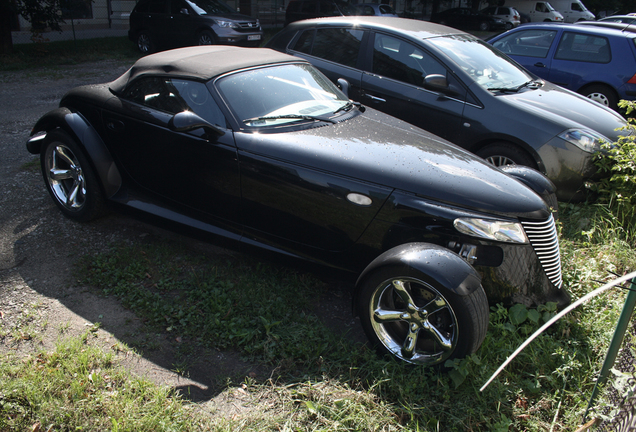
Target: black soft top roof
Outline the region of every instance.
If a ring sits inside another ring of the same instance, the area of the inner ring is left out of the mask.
[[[269,49],[261,48],[244,48],[228,46],[199,46],[176,49],[162,52],[141,58],[124,74],[109,85],[114,92],[120,93],[128,83],[140,76],[149,74],[154,75],[188,77],[202,81],[207,81],[215,77],[231,71],[262,65],[290,62],[304,62],[301,59]]]

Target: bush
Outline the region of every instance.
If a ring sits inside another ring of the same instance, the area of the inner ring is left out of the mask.
[[[610,174],[605,176],[596,183],[595,189],[599,194],[599,203],[606,205],[623,226],[630,237],[635,233],[636,215],[636,119],[628,118],[628,125],[623,129],[624,133],[619,138],[618,142],[602,144],[602,152],[598,154],[595,160],[596,165],[600,172]],[[625,108],[627,117],[636,110],[636,102],[621,100],[618,107]]]

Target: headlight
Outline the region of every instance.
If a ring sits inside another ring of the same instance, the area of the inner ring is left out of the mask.
[[[601,146],[601,143],[610,143],[611,141],[604,136],[596,132],[589,130],[573,129],[569,129],[558,135],[558,137],[573,144],[582,150],[589,153],[593,153],[600,150]]]
[[[236,28],[238,27],[237,24],[232,21],[230,21],[216,20],[217,25],[219,25],[219,27],[226,28]]]
[[[473,218],[459,218],[454,220],[454,226],[460,232],[467,235],[497,241],[512,243],[529,243],[522,226],[518,223],[505,221]]]

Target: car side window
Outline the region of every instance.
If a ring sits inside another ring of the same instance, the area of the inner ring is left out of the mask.
[[[386,35],[376,34],[375,38],[373,54],[372,72],[376,74],[421,87],[425,76],[432,74],[440,74],[446,76],[447,72],[444,66],[431,56],[414,45],[399,39]]]
[[[352,67],[356,66],[362,38],[365,31],[361,30],[342,28],[318,28],[314,33],[314,29],[306,31],[300,36],[293,49],[308,54],[343,65]]]
[[[146,77],[135,81],[124,93],[123,98],[154,109],[174,114],[184,111],[192,111],[210,123],[226,128],[226,122],[223,114],[204,83],[179,79],[174,79],[162,77]]]
[[[611,55],[609,42],[607,38],[599,36],[568,32],[565,32],[560,42],[555,55],[555,59],[599,63],[609,63],[611,59]]]
[[[494,47],[508,54],[530,57],[546,58],[557,33],[555,30],[527,30],[514,32],[500,39],[493,44]]]

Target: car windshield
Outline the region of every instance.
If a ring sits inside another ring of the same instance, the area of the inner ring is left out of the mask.
[[[231,7],[221,1],[217,0],[186,0],[186,1],[198,15],[207,15],[230,14],[235,12]]]
[[[345,95],[332,83],[310,65],[302,64],[289,64],[241,71],[221,78],[215,84],[239,120],[250,127],[276,126],[301,121],[328,121],[337,112],[351,109],[353,106]]]
[[[479,85],[488,90],[516,90],[532,81],[533,77],[502,53],[480,40],[469,36],[455,35],[433,39],[432,43],[449,57]]]

